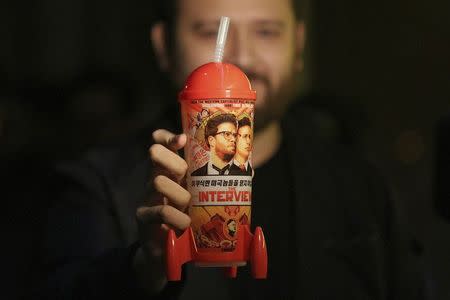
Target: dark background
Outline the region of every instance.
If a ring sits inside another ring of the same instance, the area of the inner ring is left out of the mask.
[[[308,36],[305,72],[300,80],[305,94],[319,95],[311,100],[338,118],[354,144],[381,169],[392,185],[403,223],[408,225],[416,241],[412,247],[423,250],[436,299],[450,299],[450,221],[441,214],[449,211],[450,193],[437,192],[438,173],[441,190],[450,182],[450,173],[441,162],[449,155],[450,126],[442,126],[438,136],[438,120],[450,113],[450,8],[448,2],[410,0],[392,1],[363,1],[349,0],[335,1],[315,0],[307,4]],[[154,76],[155,65],[148,37],[153,14],[151,1],[79,0],[44,0],[31,2],[13,1],[0,4],[1,63],[0,68],[0,150],[2,171],[9,170],[12,161],[23,159],[43,162],[74,157],[90,145],[109,142],[142,127],[160,111],[161,103],[157,100],[161,86],[159,78]]]

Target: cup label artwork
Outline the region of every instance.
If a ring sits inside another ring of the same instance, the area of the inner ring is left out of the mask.
[[[182,105],[183,129],[189,139],[185,148],[185,158],[188,163],[187,180],[187,188],[192,196],[189,212],[192,220],[191,226],[194,232],[197,248],[215,248],[224,251],[231,251],[235,248],[237,235],[240,225],[250,225],[252,194],[252,178],[254,174],[252,162],[254,110],[254,101],[239,99],[212,99],[210,100],[197,100],[185,101]]]

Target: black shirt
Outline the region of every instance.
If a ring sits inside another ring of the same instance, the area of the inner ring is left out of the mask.
[[[268,253],[268,278],[265,280],[255,280],[251,278],[249,284],[250,289],[245,289],[251,293],[247,299],[263,299],[265,295],[279,295],[279,299],[287,298],[290,293],[289,288],[293,286],[289,283],[291,266],[293,262],[294,256],[292,252],[295,248],[295,239],[291,238],[294,228],[292,223],[293,213],[294,192],[292,179],[290,175],[293,171],[292,166],[289,162],[289,156],[283,140],[279,150],[269,161],[256,170],[253,182],[252,227],[261,226],[264,232]]]

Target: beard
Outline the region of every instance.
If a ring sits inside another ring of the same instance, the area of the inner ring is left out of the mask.
[[[247,74],[254,90],[253,83],[258,82],[265,86],[265,94],[264,103],[261,105],[255,105],[254,124],[254,129],[256,133],[274,121],[279,121],[284,115],[290,104],[295,100],[295,96],[297,92],[295,71],[286,75],[281,81],[281,84],[276,90],[273,86],[268,78],[261,74],[249,72]],[[257,93],[257,102],[258,100],[258,91]]]

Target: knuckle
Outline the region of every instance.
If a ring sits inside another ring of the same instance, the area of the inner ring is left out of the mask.
[[[152,132],[152,138],[155,143],[157,138],[158,134],[158,133],[160,130],[159,129]]]
[[[185,214],[186,218],[185,219],[185,223],[183,227],[185,227],[182,229],[189,227],[190,223],[191,225],[191,220],[190,216]]]
[[[162,146],[159,144],[153,144],[149,149],[149,155],[152,161],[155,161],[156,157],[157,158],[161,151]]]
[[[181,160],[183,161],[180,164],[180,168],[183,176],[187,173],[188,169],[188,165],[186,161],[185,160]]]
[[[148,152],[151,159],[153,160],[156,154],[155,152],[157,151],[157,144],[154,144],[150,146]]]
[[[183,193],[183,195],[181,201],[182,199],[182,204],[183,206],[188,205],[191,199],[191,194],[187,191],[185,190]]]
[[[160,137],[163,134],[164,130],[162,129],[158,129],[152,132],[152,138],[154,142],[159,143]]]
[[[166,176],[162,175],[158,174],[160,175],[156,175],[153,180],[153,185],[159,192],[161,188],[161,186],[163,183],[165,179],[164,177]]]
[[[136,220],[140,223],[142,222],[143,209],[144,208],[140,207],[136,210],[135,216]]]
[[[169,223],[171,213],[170,212],[170,207],[167,205],[162,205],[159,210],[158,212],[159,216],[163,223]]]
[[[152,213],[152,207],[141,207],[136,210],[136,214],[135,215],[138,225],[142,226],[146,224],[148,224],[154,222],[154,217]]]

